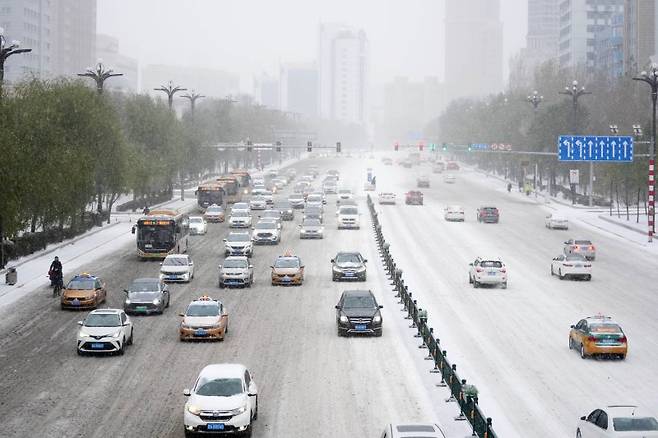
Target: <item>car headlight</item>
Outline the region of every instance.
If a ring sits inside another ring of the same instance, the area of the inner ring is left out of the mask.
[[[189,413],[190,413],[197,416],[200,415],[201,411],[201,409],[199,406],[193,405],[188,405],[187,409]]]
[[[305,234],[306,232],[306,230],[302,229],[300,230],[301,234]]]
[[[341,315],[340,318],[339,317],[341,323],[347,323],[349,322],[348,318],[344,315]]]
[[[78,336],[81,337],[88,337],[91,335],[83,330],[80,330]]]
[[[120,337],[121,335],[121,331],[120,329],[118,330],[111,335],[111,337],[116,338]]]
[[[244,406],[234,409],[231,412],[232,415],[238,415],[243,413],[246,412],[247,408],[248,408],[247,405],[244,405]]]
[[[130,299],[126,299],[125,302],[126,305],[130,305],[131,302]]]
[[[156,298],[157,299],[154,299],[152,303],[155,305],[159,305],[160,303],[160,299]]]
[[[373,320],[373,323],[377,324],[381,322],[382,318],[380,317],[382,316],[378,314],[374,316],[372,322]]]
[[[357,272],[364,272],[366,271],[366,267],[364,266],[363,266],[359,268],[358,267]]]
[[[334,265],[333,267],[333,271],[336,272],[342,272],[342,269],[339,267]]]
[[[180,327],[180,328],[184,329],[188,329],[191,328],[189,325],[183,322],[181,322]]]

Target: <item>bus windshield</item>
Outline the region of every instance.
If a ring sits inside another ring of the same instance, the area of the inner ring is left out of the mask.
[[[172,243],[174,239],[173,226],[140,226],[139,228],[137,237],[139,241],[151,243],[161,245]]]

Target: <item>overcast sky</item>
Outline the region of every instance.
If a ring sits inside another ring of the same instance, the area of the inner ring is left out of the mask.
[[[244,79],[262,71],[275,73],[280,63],[314,61],[316,57],[318,23],[323,22],[340,22],[364,29],[370,42],[371,58],[371,78],[375,84],[381,84],[396,76],[407,76],[417,79],[427,76],[443,76],[444,53],[443,16],[444,2],[461,0],[98,0],[98,31],[119,38],[121,53],[139,59],[141,66],[154,63],[177,65],[212,67],[240,74],[244,83],[250,83]],[[505,78],[509,56],[524,46],[527,27],[527,0],[502,0],[501,18],[504,24]]]

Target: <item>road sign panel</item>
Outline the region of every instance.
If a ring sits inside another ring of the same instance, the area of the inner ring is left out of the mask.
[[[570,184],[579,184],[579,170],[577,169],[570,169],[569,178],[570,180]]]
[[[619,162],[631,162],[633,159],[634,148],[633,137],[629,136],[568,136],[564,135],[558,137],[558,159],[561,161],[596,161]]]

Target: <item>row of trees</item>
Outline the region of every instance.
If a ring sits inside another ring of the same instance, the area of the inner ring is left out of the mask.
[[[633,135],[633,124],[640,124],[644,129],[644,137],[638,140],[649,140],[651,124],[650,96],[648,87],[628,77],[610,79],[603,76],[591,77],[585,85],[592,94],[582,96],[578,101],[578,115],[574,117],[571,97],[559,94],[566,86],[570,86],[575,78],[559,70],[555,63],[549,62],[537,68],[534,77],[534,84],[531,88],[520,89],[511,84],[508,92],[483,99],[465,99],[454,101],[440,117],[428,125],[426,131],[427,137],[439,137],[442,142],[459,144],[482,143],[510,143],[516,151],[556,152],[558,134],[611,135],[609,125],[618,125],[620,134]],[[526,173],[532,174],[537,162],[540,176],[553,179],[553,183],[568,180],[569,169],[580,169],[582,191],[586,189],[588,178],[588,165],[559,163],[556,156],[516,155],[497,155],[489,153],[471,153],[470,160],[479,162],[481,166],[519,178],[524,174],[520,166],[523,161],[531,161]],[[633,164],[595,164],[594,194],[611,199],[610,191],[619,193],[626,204],[632,203],[638,189],[645,190],[648,166],[646,159],[636,158]],[[536,110],[527,100],[535,89],[544,98]],[[635,148],[635,153],[647,153],[648,145]]]
[[[235,152],[220,152],[211,146],[220,142],[237,142],[250,138],[254,141],[272,141],[272,131],[301,129],[299,121],[292,120],[283,113],[260,107],[247,100],[237,102],[210,98],[198,104],[194,113],[186,112],[181,119],[161,101],[147,95],[112,93],[99,94],[85,83],[66,79],[44,80],[33,79],[16,85],[0,97],[0,208],[0,236],[11,237],[18,233],[73,228],[88,215],[91,208],[106,215],[121,193],[132,193],[138,197],[165,190],[171,193],[179,177],[194,178],[207,173],[214,173],[228,161],[237,158]]]

